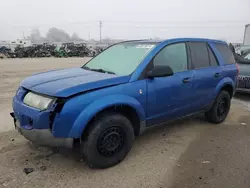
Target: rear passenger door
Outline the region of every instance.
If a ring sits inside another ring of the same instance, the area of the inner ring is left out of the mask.
[[[192,63],[192,68],[194,71],[195,78],[194,83],[194,95],[196,96],[196,100],[194,104],[194,109],[198,110],[202,110],[208,106],[211,102],[214,97],[215,89],[217,85],[222,78],[222,68],[220,67],[217,59],[209,44],[205,42],[189,42],[188,45]]]

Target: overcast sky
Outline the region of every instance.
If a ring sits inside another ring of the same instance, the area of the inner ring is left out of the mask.
[[[102,33],[103,37],[123,39],[153,38],[156,37],[162,38],[179,37],[205,37],[229,40],[233,42],[241,42],[244,34],[244,26],[250,23],[250,0],[87,0],[0,0],[0,40],[5,40],[19,38],[23,36],[28,36],[33,28],[39,28],[43,36],[49,27],[57,27],[65,30],[71,35],[74,31],[81,37],[86,39],[91,38],[99,39],[99,20],[103,21]]]

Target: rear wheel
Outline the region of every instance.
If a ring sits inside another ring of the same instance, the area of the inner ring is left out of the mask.
[[[132,147],[132,143],[134,139],[134,133],[132,125],[130,121],[124,116],[120,114],[116,113],[106,113],[101,115],[91,124],[90,128],[84,138],[82,139],[83,143],[81,147],[86,161],[88,165],[92,168],[107,168],[115,165],[122,161],[126,156]]]
[[[223,122],[226,118],[229,112],[231,104],[231,99],[229,93],[226,91],[222,90],[218,95],[213,105],[213,106],[209,111],[205,113],[205,115],[208,121],[217,124]]]

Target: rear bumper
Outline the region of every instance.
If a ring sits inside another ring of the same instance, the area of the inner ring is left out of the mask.
[[[73,138],[58,138],[53,136],[55,135],[52,134],[50,129],[26,129],[21,126],[20,127],[20,122],[16,119],[14,113],[11,113],[12,118],[13,116],[14,121],[15,129],[28,140],[29,140],[37,144],[42,146],[57,147],[61,147],[72,148],[73,146]]]

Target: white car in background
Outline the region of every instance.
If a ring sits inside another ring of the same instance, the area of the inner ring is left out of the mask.
[[[243,58],[246,59],[250,60],[250,53],[248,54]]]
[[[241,46],[237,48],[236,47],[235,52],[241,56],[241,54],[242,56],[244,52],[250,50],[250,46]]]

